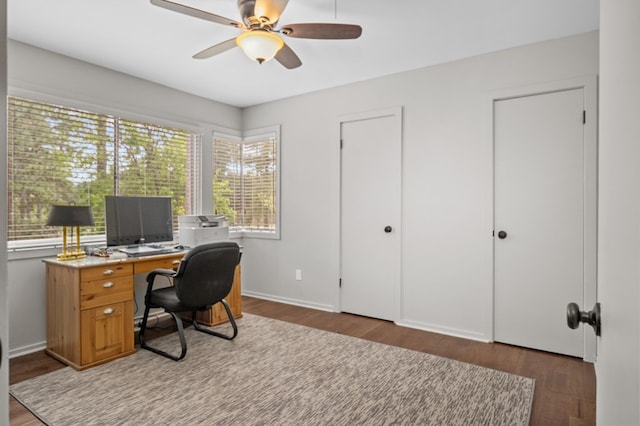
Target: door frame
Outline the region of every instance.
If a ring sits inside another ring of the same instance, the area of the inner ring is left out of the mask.
[[[393,296],[394,294],[393,307],[393,320],[396,324],[401,319],[401,283],[402,278],[401,274],[402,266],[402,220],[403,214],[402,203],[402,165],[403,161],[402,150],[402,106],[397,106],[384,109],[347,114],[338,116],[336,124],[336,142],[338,161],[339,191],[338,192],[338,220],[339,224],[338,243],[338,282],[342,273],[342,154],[341,148],[342,130],[342,125],[345,123],[387,117],[392,117],[396,134],[396,141],[399,151],[400,164],[399,189],[400,210],[398,220],[398,224],[393,226],[397,231],[397,238],[395,242],[394,258],[390,260],[394,267]],[[336,294],[336,305],[338,308],[338,312],[342,312],[341,288],[338,284]]]
[[[579,304],[582,310],[591,310],[597,300],[597,160],[597,131],[598,108],[597,99],[597,76],[593,75],[564,80],[556,81],[521,87],[500,89],[489,92],[489,112],[487,121],[490,125],[490,136],[493,152],[492,160],[493,178],[493,206],[494,214],[493,227],[495,231],[495,164],[494,105],[496,101],[576,89],[583,89],[584,99],[584,108],[586,112],[586,121],[584,125],[584,168],[583,172],[584,186],[584,224],[583,231],[584,241],[583,274],[584,278],[583,289],[583,300],[575,301],[566,301],[566,303],[575,302]],[[583,332],[583,361],[596,362],[596,337],[589,326],[584,326],[574,332]],[[491,325],[490,341],[494,341],[495,325],[495,241],[493,238],[493,282],[489,313],[490,317],[486,319]]]
[[[5,245],[0,253],[0,339],[2,343],[0,350],[1,361],[0,368],[0,424],[9,423],[9,417],[9,321],[8,282],[8,256],[6,248],[7,234],[7,209],[0,209],[0,240]],[[0,0],[0,55],[3,59],[3,65],[0,69],[0,92],[5,101],[0,108],[0,130],[1,134],[0,157],[1,164],[0,169],[0,198],[7,200],[7,142],[7,109],[6,105],[7,89],[7,1]]]

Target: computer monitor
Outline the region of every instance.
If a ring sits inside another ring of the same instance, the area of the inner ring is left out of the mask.
[[[173,230],[171,197],[155,196],[105,196],[105,205],[106,238],[108,246],[126,246],[168,241],[173,241]]]

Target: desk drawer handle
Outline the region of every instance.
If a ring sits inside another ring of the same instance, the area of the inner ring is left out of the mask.
[[[114,271],[110,269],[108,269],[104,271],[103,274],[104,275],[110,275],[114,273]]]
[[[114,287],[115,284],[112,282],[105,282],[103,285],[104,288],[110,288]]]
[[[180,264],[181,260],[173,260],[172,263],[173,265],[177,265]]]
[[[107,308],[105,309],[104,309],[103,313],[106,315],[110,315],[114,313],[115,311],[115,309],[113,308]]]

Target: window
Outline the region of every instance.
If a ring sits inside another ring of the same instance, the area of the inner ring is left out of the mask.
[[[59,228],[45,226],[51,205],[74,202],[78,205],[91,205],[96,226],[82,229],[82,235],[104,235],[104,195],[163,195],[172,197],[174,216],[193,213],[198,175],[197,160],[200,135],[183,130],[70,108],[10,97],[8,107],[8,241],[29,241],[23,245],[38,245],[38,241],[61,236]]]
[[[214,174],[213,189],[214,213],[226,215],[232,230],[240,231],[244,235],[271,238],[279,238],[279,129],[273,129],[257,131],[241,139],[214,133],[213,144],[213,154]]]

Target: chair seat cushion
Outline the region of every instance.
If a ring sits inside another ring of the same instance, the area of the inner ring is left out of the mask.
[[[184,305],[178,298],[174,287],[166,287],[158,290],[154,290],[151,294],[149,302],[152,307],[161,307],[171,312],[180,312],[198,310],[202,308]]]

